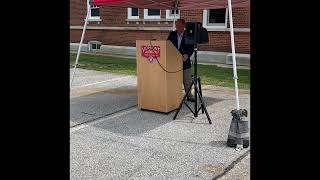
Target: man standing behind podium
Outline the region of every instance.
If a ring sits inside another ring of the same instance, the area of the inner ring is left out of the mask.
[[[192,82],[191,73],[191,63],[190,58],[193,53],[194,49],[193,45],[189,45],[185,44],[185,35],[184,31],[185,25],[186,24],[184,19],[178,19],[176,22],[176,31],[171,31],[167,39],[168,41],[169,39],[172,43],[179,51],[183,56],[182,61],[183,59],[183,83],[185,91],[186,94],[188,89]],[[187,100],[193,102],[195,101],[190,90],[190,92],[187,97]]]

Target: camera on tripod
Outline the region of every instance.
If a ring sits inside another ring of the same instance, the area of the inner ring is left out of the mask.
[[[206,43],[209,41],[208,36],[208,32],[203,26],[202,28],[202,23],[198,22],[187,22],[186,25],[186,36],[185,43],[191,45],[201,44]]]

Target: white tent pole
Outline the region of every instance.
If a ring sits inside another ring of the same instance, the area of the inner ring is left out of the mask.
[[[237,71],[236,61],[235,52],[234,32],[233,28],[233,24],[232,7],[231,0],[228,0],[228,7],[229,15],[230,29],[231,43],[232,53],[233,67],[234,81],[235,85],[236,101],[237,110],[240,110],[239,99],[238,89],[238,85],[237,80],[238,80]]]
[[[178,7],[178,0],[176,0],[174,6],[175,6],[174,9],[174,13],[173,26],[173,31],[176,30],[175,21],[176,23],[176,10],[178,9],[177,5]],[[169,12],[169,14],[170,14],[170,13]]]
[[[173,27],[172,26],[173,31],[176,30],[175,24],[176,20],[176,16],[174,12],[174,14]],[[174,9],[174,11],[175,11],[175,10]]]
[[[88,23],[88,19],[90,14],[91,7],[90,6],[89,0],[87,0],[87,13],[84,25],[82,34],[78,50],[75,63],[72,77],[71,82],[70,88],[71,88],[73,83],[74,77],[76,71],[76,67],[77,67],[80,54],[81,50],[81,49],[83,42],[84,37],[86,28]]]

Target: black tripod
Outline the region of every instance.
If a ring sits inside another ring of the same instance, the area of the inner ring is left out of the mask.
[[[209,124],[212,124],[210,117],[208,113],[202,97],[202,95],[201,82],[200,77],[197,76],[197,53],[198,49],[197,47],[197,43],[195,43],[194,48],[194,54],[195,52],[194,59],[194,74],[192,78],[192,82],[190,86],[189,85],[188,90],[184,96],[175,115],[174,114],[173,120],[175,120],[181,108],[184,103],[192,113],[193,113],[194,117],[198,117],[198,114],[201,109],[202,111],[202,115],[205,111]],[[195,101],[194,112],[191,108],[185,101],[188,95],[191,91],[192,85],[194,85],[194,97]],[[198,109],[198,101],[197,97],[199,96],[200,103],[200,107]]]

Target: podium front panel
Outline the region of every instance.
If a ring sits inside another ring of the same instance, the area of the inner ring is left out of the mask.
[[[168,112],[179,107],[176,102],[181,99],[182,72],[172,74],[165,71],[168,65],[172,66],[176,66],[180,64],[182,69],[182,61],[181,64],[177,59],[181,59],[179,53],[174,57],[168,58],[168,51],[178,51],[176,50],[168,49],[167,41],[159,41],[141,40],[137,40],[136,45],[137,74],[138,84],[138,104],[139,108],[144,109],[157,111],[162,112]],[[167,69],[175,68],[171,67]],[[178,88],[181,91],[177,91]],[[167,62],[170,60],[170,63]]]

